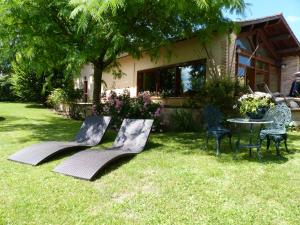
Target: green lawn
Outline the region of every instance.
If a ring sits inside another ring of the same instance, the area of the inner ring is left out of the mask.
[[[72,138],[82,122],[65,119],[46,109],[40,108],[36,105],[5,103],[0,104],[0,224],[187,224],[300,224],[300,146],[299,133],[294,132],[289,134],[289,147],[294,152],[287,154],[282,150],[283,156],[279,158],[275,157],[274,147],[268,154],[263,148],[264,161],[260,163],[256,158],[249,158],[246,151],[239,154],[236,161],[232,160],[232,156],[229,150],[225,151],[220,158],[215,157],[213,150],[203,151],[203,135],[198,133],[176,133],[152,134],[145,151],[136,157],[124,159],[109,167],[92,182],[74,179],[50,171],[68,155],[62,156],[36,167],[16,163],[6,160],[8,156],[23,147],[44,140],[67,140]],[[103,141],[102,146],[109,146],[114,138],[114,132],[108,132]],[[229,148],[224,144],[223,149]]]

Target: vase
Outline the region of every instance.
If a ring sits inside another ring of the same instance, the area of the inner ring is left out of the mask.
[[[268,107],[258,107],[256,111],[252,112],[246,112],[247,117],[249,117],[251,119],[262,119],[267,111],[268,111]]]

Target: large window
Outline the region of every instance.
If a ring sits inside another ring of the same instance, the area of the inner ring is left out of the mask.
[[[174,96],[190,95],[198,91],[202,88],[205,81],[206,73],[206,60],[201,60],[194,62],[179,64],[173,66],[165,67],[142,71],[138,71],[138,92],[145,91],[150,91],[154,94],[161,94],[165,96]]]
[[[243,37],[237,40],[237,50],[236,61],[237,59],[236,75],[238,79],[241,83],[249,85],[254,90],[258,90],[258,86],[263,83],[267,84],[272,91],[278,91],[280,87],[279,85],[280,81],[280,71],[277,67],[275,60],[271,56],[268,50],[267,50],[262,42],[257,43],[255,49],[252,50],[250,41],[250,37],[246,38]]]

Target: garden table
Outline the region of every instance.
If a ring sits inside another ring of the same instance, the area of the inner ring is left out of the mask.
[[[235,151],[234,158],[236,158],[237,152],[242,148],[249,148],[249,153],[251,157],[252,153],[252,148],[256,148],[257,149],[257,153],[259,160],[262,158],[260,150],[261,146],[258,137],[255,143],[253,142],[254,126],[255,125],[260,125],[260,131],[263,124],[270,124],[274,122],[270,120],[260,119],[240,118],[231,118],[226,120],[229,122],[238,125],[238,138],[236,142],[236,146]],[[249,143],[245,144],[241,144],[240,142],[241,138],[241,134],[240,129],[241,125],[249,125]]]

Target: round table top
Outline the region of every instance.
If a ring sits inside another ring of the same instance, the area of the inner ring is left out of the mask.
[[[226,120],[231,123],[247,124],[270,124],[274,122],[270,120],[261,119],[258,119],[242,118],[231,118]]]

